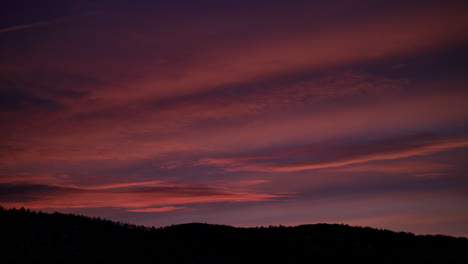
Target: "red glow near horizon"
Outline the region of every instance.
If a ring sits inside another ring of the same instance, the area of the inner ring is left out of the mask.
[[[345,223],[413,232],[468,236],[467,158],[468,154],[468,86],[466,56],[461,50],[468,48],[468,5],[454,1],[429,1],[424,6],[398,1],[361,1],[304,1],[232,3],[217,1],[201,4],[142,1],[139,6],[103,0],[98,3],[61,4],[56,6],[6,5],[0,13],[0,124],[0,205],[88,214],[138,224],[161,226],[186,222],[206,222],[244,226],[279,224],[288,225],[322,222]]]

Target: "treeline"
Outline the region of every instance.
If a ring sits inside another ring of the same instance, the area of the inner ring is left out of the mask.
[[[6,210],[0,207],[0,217],[1,263],[50,262],[72,263],[85,262],[107,262],[114,261],[136,263],[311,263],[332,262],[417,263],[468,263],[468,239],[445,236],[418,236],[408,233],[374,229],[366,227],[352,227],[347,225],[325,224],[304,225],[293,227],[276,226],[249,228],[237,228],[229,226],[194,223],[157,228],[152,228],[75,215],[56,213],[51,214],[21,209]]]

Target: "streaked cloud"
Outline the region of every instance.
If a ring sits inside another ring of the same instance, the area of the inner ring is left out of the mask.
[[[124,1],[105,0],[79,4],[63,1],[53,6],[28,0],[8,4],[1,10],[0,51],[0,205],[88,213],[138,224],[160,225],[191,221],[212,221],[237,225],[301,224],[322,220],[384,222],[381,217],[407,215],[414,227],[422,218],[449,212],[460,226],[464,218],[455,212],[468,211],[464,190],[468,188],[466,162],[468,147],[468,95],[467,88],[468,5],[459,1],[427,1],[423,4],[405,1],[345,0],[313,1],[247,1],[236,3],[211,0],[201,3],[190,1],[142,1],[137,5]],[[443,230],[453,230],[448,218],[435,224]],[[421,212],[438,204],[442,209],[432,212]],[[106,10],[100,13],[82,13],[87,10]]]
[[[259,35],[246,38],[208,50],[203,50],[199,57],[183,62],[183,67],[179,64],[165,64],[163,71],[174,70],[180,75],[176,78],[168,78],[153,68],[147,72],[146,77],[129,84],[136,88],[130,96],[125,89],[98,91],[96,95],[114,103],[132,100],[144,100],[150,98],[165,98],[190,94],[197,92],[220,88],[226,85],[244,83],[300,71],[321,69],[346,64],[379,59],[414,52],[419,52],[467,39],[466,34],[466,16],[468,9],[450,5],[442,7],[429,5],[413,13],[409,12],[395,13],[376,18],[372,16],[362,21],[352,21],[346,26],[329,24],[325,32],[316,27],[313,20],[297,28],[293,33],[279,30],[276,34]],[[270,18],[269,22],[279,28],[298,26],[297,24],[288,25],[288,20],[275,20]],[[194,35],[203,33],[207,30],[194,27]],[[151,73],[159,77],[154,79]],[[249,17],[254,22],[256,17]],[[288,17],[292,22],[294,17]],[[203,59],[203,64],[198,62]],[[210,27],[216,26],[204,25]]]
[[[468,147],[468,140],[464,138],[446,139],[430,138],[425,140],[424,136],[411,137],[371,143],[347,145],[340,146],[336,145],[327,146],[323,145],[295,148],[279,149],[263,155],[256,155],[206,159],[199,162],[202,164],[208,164],[218,166],[227,170],[236,171],[259,171],[286,172],[319,169],[337,168],[350,165],[383,160],[392,160],[425,155],[458,148]]]
[[[46,185],[37,184],[0,184],[0,201],[4,207],[26,207],[35,209],[54,208],[58,209],[63,208],[84,208],[107,207],[114,207],[140,211],[155,211],[154,206],[160,206],[163,208],[168,205],[206,203],[227,202],[238,202],[265,201],[280,197],[276,195],[230,191],[226,189],[221,189],[199,186],[177,185],[170,185],[154,187],[144,187],[124,189],[117,189],[113,188],[105,189],[85,188],[74,186]]]
[[[101,190],[110,189],[124,188],[133,187],[145,187],[163,185],[165,181],[157,180],[152,180],[148,181],[130,182],[119,183],[117,183],[102,185],[94,186],[90,186],[84,187],[87,189],[94,190],[98,190],[103,189]]]
[[[185,207],[181,207],[165,206],[167,207],[151,208],[144,208],[138,209],[140,208],[134,209],[128,209],[127,211],[131,212],[150,213],[169,212],[169,211],[182,210],[186,209]]]
[[[1,174],[0,177],[0,184],[3,183],[37,183],[52,182],[57,179],[51,175],[45,174],[23,173],[18,173],[16,174]]]
[[[417,177],[440,177],[445,176],[448,174],[446,173],[424,173],[422,174],[416,174]]]
[[[365,164],[354,164],[350,166],[341,167],[335,169],[341,172],[367,172],[390,173],[418,173],[430,171],[443,171],[452,168],[452,166],[448,164],[431,162],[415,161],[392,161],[394,162],[377,163],[373,162]]]
[[[54,19],[45,21],[37,21],[32,23],[26,24],[18,25],[2,28],[0,28],[0,33],[4,33],[13,31],[17,31],[29,29],[34,28],[43,27],[55,24],[63,23],[74,18],[80,17],[82,16],[86,16],[98,14],[98,12],[89,12],[79,15],[67,16]]]

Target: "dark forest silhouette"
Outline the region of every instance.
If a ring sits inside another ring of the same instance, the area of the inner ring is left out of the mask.
[[[156,228],[151,228],[89,217],[57,213],[50,214],[22,209],[14,209],[6,210],[0,207],[0,217],[1,263],[21,263],[42,261],[67,263],[98,262],[108,263],[115,261],[133,263],[324,263],[328,262],[355,263],[371,262],[376,263],[468,263],[468,239],[437,235],[417,236],[410,233],[334,224],[319,224],[290,227],[278,226],[247,228],[237,228],[229,226],[195,223]]]

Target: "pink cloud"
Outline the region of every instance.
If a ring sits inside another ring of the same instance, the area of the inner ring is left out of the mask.
[[[180,204],[208,203],[225,202],[240,202],[267,201],[281,196],[267,194],[244,192],[238,192],[225,189],[199,186],[179,185],[168,185],[155,187],[147,186],[136,188],[127,188],[121,189],[111,188],[107,189],[97,188],[86,188],[74,186],[47,185],[35,184],[0,184],[0,202],[6,207],[26,207],[34,209],[47,208],[83,208],[112,207],[123,208],[133,210],[147,210],[141,208],[154,208],[154,206],[165,208],[169,206]]]
[[[410,53],[419,52],[467,39],[465,32],[468,30],[466,19],[468,12],[463,6],[428,6],[423,9],[411,12],[404,12],[378,17],[372,17],[359,23],[353,22],[345,26],[336,27],[332,25],[324,32],[312,25],[304,26],[295,33],[278,31],[278,33],[265,36],[254,37],[217,48],[203,50],[200,55],[204,58],[204,63],[200,64],[197,60],[188,62],[181,68],[179,64],[175,65],[165,65],[164,72],[173,66],[178,68],[180,78],[161,78],[161,74],[154,74],[154,69],[144,71],[144,77],[128,84],[138,88],[129,96],[126,89],[98,92],[96,96],[109,100],[112,104],[136,100],[140,101],[146,98],[164,98],[189,94],[196,92],[215,89],[224,85],[249,82],[281,74],[308,69],[314,69],[349,63],[376,59]],[[280,22],[273,20],[273,25]]]
[[[393,162],[380,163],[358,164],[354,164],[350,166],[341,167],[336,169],[337,171],[344,172],[373,172],[396,173],[419,173],[429,171],[443,171],[451,168],[452,166],[447,164],[430,162],[400,161],[391,161]]]
[[[427,140],[423,137],[415,138],[410,137],[394,140],[387,142],[379,142],[372,145],[367,144],[363,145],[335,146],[315,146],[295,148],[280,149],[273,152],[258,156],[252,155],[222,158],[212,158],[201,160],[199,164],[207,164],[221,167],[229,171],[254,171],[289,172],[307,170],[336,168],[373,161],[392,160],[417,156],[421,156],[453,149],[468,147],[468,140],[464,138],[456,138],[440,139],[436,138]],[[330,157],[320,157],[323,151],[334,154]]]
[[[143,208],[131,209],[127,209],[127,211],[132,212],[140,212],[147,213],[162,212],[166,212],[178,210],[182,210],[187,209],[186,207],[182,207],[166,206],[167,207],[151,208]]]
[[[443,176],[445,176],[448,174],[444,173],[423,173],[421,174],[416,174],[417,177],[422,177],[435,178]]]
[[[54,180],[58,180],[56,178],[52,176],[47,174],[23,173],[20,173],[16,174],[0,174],[0,184],[5,183],[47,183],[54,182]]]
[[[295,19],[295,14],[284,14],[289,19],[279,20],[273,15],[265,17],[275,31],[257,32],[239,22],[239,18],[223,19],[223,27],[204,18],[189,24],[172,20],[162,22],[158,20],[152,23],[172,23],[171,35],[163,28],[143,27],[135,21],[128,21],[127,27],[115,29],[100,25],[96,29],[103,33],[97,37],[104,43],[118,39],[119,44],[102,55],[89,47],[89,54],[71,54],[65,58],[54,53],[38,54],[28,63],[28,67],[48,71],[83,72],[102,80],[114,80],[111,85],[104,85],[95,89],[88,100],[73,100],[73,112],[80,113],[91,111],[104,112],[114,107],[125,106],[132,102],[142,102],[191,94],[204,91],[223,88],[227,85],[246,83],[285,74],[383,58],[421,52],[449,44],[467,40],[466,33],[466,15],[468,11],[463,5],[454,5],[447,4],[434,6],[428,5],[415,10],[391,12],[385,15],[370,15],[353,19],[346,24],[326,23],[326,30],[322,30],[324,25],[310,18],[299,25]],[[49,44],[54,43],[58,54],[67,54],[64,46],[83,46],[83,43],[69,43],[58,37],[47,39]],[[229,34],[225,29],[227,25],[234,31],[246,32],[250,37],[241,36],[231,41],[213,41]],[[72,27],[66,31],[76,33],[77,38],[88,39],[92,36],[96,37],[94,30],[90,32],[81,28]],[[188,40],[196,47],[189,51],[174,47],[174,43]],[[124,56],[131,44],[138,56]],[[245,16],[245,21],[258,22],[258,16]],[[122,17],[106,14],[110,20],[122,21]],[[215,39],[205,32],[215,32],[220,35]],[[156,43],[161,47],[161,51],[153,51]],[[159,38],[163,34],[177,37],[167,38]],[[116,39],[116,32],[120,36],[128,37]],[[130,86],[133,93],[127,93]],[[294,27],[294,31],[284,29]],[[116,62],[125,62],[118,66]],[[195,39],[198,45],[193,44]],[[20,73],[22,68],[18,66]]]
[[[66,22],[67,21],[77,17],[86,16],[98,14],[98,12],[89,12],[79,15],[72,16],[68,16],[55,19],[46,21],[38,21],[28,24],[17,25],[4,28],[0,28],[0,33],[23,30],[28,29],[47,26]]]
[[[310,110],[306,104],[298,108],[293,99],[288,108],[272,103],[271,109],[247,115],[238,115],[243,112],[243,104],[237,105],[238,113],[233,106],[228,116],[215,105],[205,104],[206,111],[221,114],[207,118],[197,106],[205,101],[198,102],[194,99],[189,103],[194,109],[179,108],[178,103],[168,109],[166,113],[159,116],[144,108],[137,108],[136,112],[137,118],[127,118],[120,116],[110,119],[97,117],[74,122],[72,117],[67,127],[55,122],[41,126],[45,121],[39,118],[40,123],[15,123],[10,125],[18,126],[17,133],[10,133],[5,143],[11,151],[2,158],[5,164],[20,164],[27,161],[42,160],[80,161],[87,160],[135,160],[145,158],[154,158],[169,152],[201,152],[254,149],[297,141],[307,142],[311,140],[320,141],[336,137],[350,136],[381,131],[410,130],[455,124],[468,117],[468,110],[466,102],[468,95],[464,90],[415,96],[411,95],[403,98],[394,98],[390,96],[372,101],[364,101],[359,105],[342,105],[328,108],[326,103],[320,113]],[[160,166],[170,170],[182,165],[180,160],[169,163],[162,162]],[[246,103],[254,105],[262,99],[261,95],[249,98]],[[344,79],[343,87],[359,83],[348,76],[348,80]],[[289,98],[286,88],[274,98]],[[365,77],[362,81],[379,83],[379,79]],[[218,124],[218,120],[231,121]],[[116,126],[120,128],[115,130],[107,128]],[[176,116],[188,116],[185,120]],[[327,88],[333,88],[335,84],[330,84]],[[142,134],[142,139],[137,138]]]
[[[247,178],[224,179],[223,179],[212,181],[213,186],[217,186],[225,188],[242,188],[254,186],[272,182],[272,180],[260,179],[250,179],[250,177],[245,177]]]
[[[284,217],[281,197],[304,202],[306,206],[290,213],[299,217],[325,201],[363,200],[378,207],[389,200],[451,195],[460,203],[464,201],[462,176],[458,172],[465,159],[450,160],[468,146],[465,125],[468,118],[467,79],[461,74],[464,64],[452,63],[456,48],[468,44],[468,10],[466,4],[441,2],[418,5],[397,3],[388,10],[358,7],[353,1],[345,1],[345,6],[323,3],[331,9],[316,8],[316,2],[303,2],[303,6],[270,3],[258,13],[249,8],[184,13],[179,7],[143,10],[138,7],[128,10],[104,13],[96,20],[82,15],[0,29],[0,35],[8,40],[3,45],[0,72],[1,123],[0,138],[0,203],[5,206],[66,209],[71,208],[116,208],[130,212],[167,212],[177,210],[185,214],[185,208],[195,204],[232,203],[222,214],[235,207],[245,209],[254,204],[252,211],[265,221],[265,215]],[[443,157],[439,163],[409,162],[430,154],[432,158]],[[259,202],[280,200],[264,212],[258,212]],[[444,137],[422,135],[430,132],[456,135]],[[239,221],[238,213],[218,218]],[[430,63],[434,63],[433,74],[427,73]],[[31,41],[18,43],[17,36]],[[453,55],[447,60],[444,51]],[[172,214],[159,214],[160,219]]]
[[[83,187],[90,190],[98,190],[113,189],[117,188],[138,187],[142,187],[159,186],[163,185],[164,181],[158,180],[150,180],[150,181],[130,182],[115,183],[103,185],[89,186]]]

